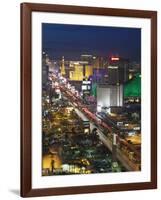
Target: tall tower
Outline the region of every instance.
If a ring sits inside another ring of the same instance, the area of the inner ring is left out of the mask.
[[[61,70],[61,74],[62,76],[65,75],[65,69],[64,60],[64,56],[62,56],[62,61]]]

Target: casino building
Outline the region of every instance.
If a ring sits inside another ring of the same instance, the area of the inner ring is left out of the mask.
[[[126,59],[125,59],[118,57],[112,57],[109,59],[108,70],[108,84],[115,85],[122,84],[128,81],[129,78],[128,73],[129,65],[129,61]]]

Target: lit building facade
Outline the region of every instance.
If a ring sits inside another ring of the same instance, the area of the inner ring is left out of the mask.
[[[64,57],[63,55],[62,60],[61,70],[61,74],[63,77],[66,73],[65,72],[65,70]]]
[[[93,75],[93,69],[92,65],[85,65],[85,77],[88,78]]]
[[[108,79],[107,69],[103,68],[98,68],[100,69],[93,69],[93,73],[92,78],[93,83],[106,83]]]
[[[126,103],[130,104],[128,103],[140,104],[141,102],[141,74],[137,73],[139,74],[137,74],[130,80],[124,85],[124,101],[125,105]]]
[[[113,85],[117,85],[122,84],[128,81],[129,79],[128,73],[129,71],[129,64],[128,60],[117,57],[111,57],[109,61],[108,68],[108,83]]]
[[[110,107],[122,107],[123,105],[123,86],[122,84],[120,85],[98,85],[97,88],[97,110],[98,112],[101,111],[102,108],[105,107],[109,108]]]
[[[92,66],[87,63],[89,62],[77,61],[70,61],[69,70],[69,80],[74,81],[81,81],[85,78],[90,78],[88,77],[92,76],[93,72],[93,68]]]

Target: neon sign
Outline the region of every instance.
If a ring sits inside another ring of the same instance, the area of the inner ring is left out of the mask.
[[[111,60],[114,61],[119,61],[121,59],[118,57],[111,57]]]

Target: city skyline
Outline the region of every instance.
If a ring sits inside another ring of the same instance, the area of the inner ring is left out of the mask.
[[[42,146],[42,176],[66,175],[77,174],[111,173],[133,171],[140,171],[142,167],[141,163],[141,64],[136,62],[140,60],[141,44],[140,29],[89,26],[71,25],[49,24],[43,24],[42,45]]]
[[[101,56],[105,57],[118,56],[130,59],[132,61],[140,62],[141,58],[141,29],[137,28],[127,28],[111,27],[95,26],[75,25],[53,24],[48,24],[44,23],[46,24],[42,24],[42,42],[43,50],[47,53],[54,59],[60,59],[64,55],[65,59],[74,60],[78,60],[81,54],[91,54],[95,56]]]

